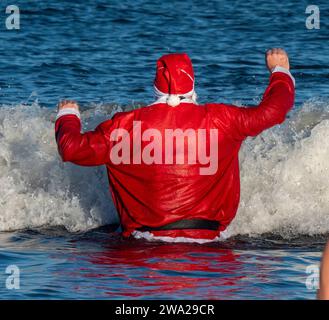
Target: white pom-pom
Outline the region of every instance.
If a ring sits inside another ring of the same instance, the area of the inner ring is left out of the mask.
[[[175,107],[179,105],[181,101],[180,97],[177,95],[170,95],[167,100],[167,104],[172,107]]]

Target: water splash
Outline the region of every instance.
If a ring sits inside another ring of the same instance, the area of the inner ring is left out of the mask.
[[[328,101],[315,99],[308,101],[282,125],[266,132],[256,138],[247,140],[240,153],[241,175],[241,204],[236,218],[227,230],[229,235],[259,235],[265,233],[277,234],[284,237],[323,234],[329,232],[329,139],[329,120]],[[4,106],[0,107],[0,178],[1,191],[0,202],[0,231],[8,231],[20,229],[61,226],[72,232],[87,230],[118,221],[109,193],[105,168],[84,168],[62,163],[57,153],[53,130],[55,115],[54,111],[35,104],[30,105]],[[85,129],[92,129],[100,122],[110,117],[122,108],[111,105],[94,105],[82,113]]]
[[[0,183],[1,187],[0,206],[0,231],[8,231],[20,229],[57,226],[63,226],[70,231],[82,231],[118,221],[108,190],[108,184],[104,168],[83,168],[68,164],[63,164],[58,156],[54,136],[54,112],[46,108],[42,108],[36,104],[28,106],[19,105],[14,107],[1,106],[0,111]],[[91,118],[87,110],[83,116],[88,118],[88,126],[93,127],[102,117],[104,120],[106,111],[102,108],[96,108]],[[112,112],[119,111],[113,109]]]
[[[319,100],[310,100],[303,105],[285,124],[268,131],[256,138],[248,140],[243,147],[240,154],[241,172],[241,204],[236,218],[228,230],[232,235],[239,234],[258,235],[264,233],[275,233],[287,238],[298,234],[311,235],[328,233],[329,229],[329,142],[327,138],[329,133],[329,121],[328,102]]]

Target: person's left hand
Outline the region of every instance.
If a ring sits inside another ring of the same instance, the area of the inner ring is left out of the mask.
[[[76,101],[70,100],[64,100],[60,102],[58,106],[58,111],[65,109],[69,109],[68,108],[77,110],[78,112],[79,110],[79,106]]]

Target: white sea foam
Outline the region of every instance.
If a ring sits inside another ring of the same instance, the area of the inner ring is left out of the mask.
[[[302,234],[307,235],[325,234],[329,232],[329,118],[328,101],[311,100],[303,105],[301,109],[293,113],[288,121],[283,125],[268,131],[254,139],[247,141],[240,152],[241,174],[241,202],[236,219],[227,230],[231,235],[240,234],[258,235],[264,233],[274,233],[286,237]]]
[[[14,107],[0,106],[0,186],[1,190],[0,199],[0,231],[7,231],[26,228],[30,228],[58,226],[63,226],[70,231],[81,231],[86,230],[110,223],[117,222],[117,218],[108,190],[108,184],[104,168],[83,168],[68,164],[63,164],[58,156],[54,136],[54,123],[55,113],[38,105],[24,106],[19,105]],[[103,108],[96,108],[90,117],[89,112],[85,112],[89,127],[93,127],[100,118],[105,119]]]
[[[286,236],[302,234],[307,235],[323,234],[329,232],[329,138],[329,102],[318,100],[310,100],[294,113],[284,125],[272,129],[253,139],[248,139],[240,152],[241,174],[241,204],[236,218],[227,231],[228,235],[244,234],[257,235],[264,233],[272,233]],[[29,106],[18,105],[13,107],[0,106],[0,231],[7,231],[28,228],[63,226],[70,231],[82,231],[118,221],[109,193],[105,168],[84,168],[62,163],[57,153],[54,137],[54,111],[33,104]],[[86,128],[93,128],[101,121],[112,116],[119,108],[108,108],[104,106],[95,106],[81,114]]]

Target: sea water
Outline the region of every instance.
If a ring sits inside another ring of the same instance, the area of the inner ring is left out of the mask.
[[[329,232],[329,84],[328,42],[329,38],[329,5],[318,0],[321,17],[320,29],[308,30],[305,23],[307,2],[295,0],[282,5],[275,1],[136,1],[62,1],[15,1],[21,12],[20,30],[7,30],[4,22],[0,27],[0,299],[133,298],[142,299],[160,298],[259,299],[315,299],[317,284],[317,272],[323,247]],[[62,163],[57,153],[54,137],[55,106],[59,99],[70,98],[81,102],[84,130],[91,129],[117,112],[153,103],[152,84],[156,59],[168,52],[188,52],[194,63],[199,102],[222,102],[253,106],[259,102],[268,80],[263,54],[268,47],[283,46],[290,53],[292,72],[296,79],[296,103],[286,122],[244,143],[240,155],[241,179],[241,202],[236,218],[225,233],[226,240],[205,245],[152,242],[122,239],[116,226],[119,220],[109,195],[105,168],[84,168]],[[5,9],[11,2],[2,0],[3,12],[0,21],[6,19]]]

